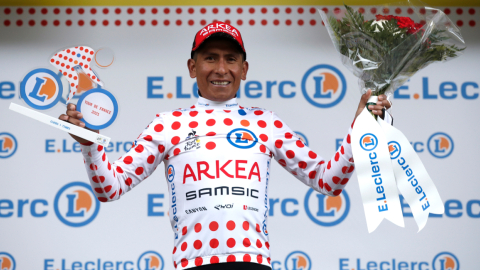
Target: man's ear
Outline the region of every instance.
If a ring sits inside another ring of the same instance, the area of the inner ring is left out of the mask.
[[[242,74],[241,78],[242,80],[246,80],[247,73],[248,71],[249,65],[247,61],[244,61],[243,64],[242,70]]]
[[[189,72],[191,78],[196,78],[196,63],[194,59],[188,59],[187,64]]]

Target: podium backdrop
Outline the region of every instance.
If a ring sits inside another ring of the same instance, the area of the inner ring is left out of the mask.
[[[116,96],[120,108],[116,123],[100,132],[113,139],[107,153],[114,160],[124,154],[156,113],[193,105],[196,100],[196,84],[188,75],[187,64],[195,32],[214,20],[228,21],[242,32],[250,67],[246,81],[242,81],[238,101],[243,106],[256,106],[275,111],[294,130],[303,136],[310,147],[326,159],[332,157],[353,119],[360,96],[356,79],[341,63],[316,10],[324,7],[330,16],[338,6],[317,4],[307,6],[290,5],[228,6],[222,5],[140,6],[133,0],[129,6],[71,6],[1,6],[0,14],[0,270],[145,270],[174,269],[172,259],[173,235],[168,218],[169,197],[163,165],[147,180],[116,202],[98,203],[90,189],[79,146],[68,134],[8,110],[10,102],[27,106],[20,96],[20,82],[27,73],[36,68],[54,69],[47,60],[58,51],[70,47],[84,45],[95,49],[108,48],[114,52],[115,62],[108,68],[92,67],[105,84],[105,88]],[[420,234],[407,204],[402,199],[406,227],[401,229],[385,220],[371,235],[367,231],[357,180],[354,176],[341,196],[328,198],[314,192],[290,175],[274,161],[269,189],[269,217],[268,224],[273,270],[337,269],[344,270],[480,270],[480,201],[478,169],[480,162],[479,122],[480,106],[480,8],[472,6],[441,7],[461,29],[467,45],[464,56],[443,64],[435,64],[419,72],[395,92],[392,111],[395,125],[410,139],[437,187],[445,205],[445,215],[431,217]],[[385,10],[381,7],[364,5],[365,12],[405,15],[409,9],[401,6]],[[314,77],[325,76],[338,83],[335,89],[323,89]],[[44,113],[57,117],[66,110],[60,103]],[[62,78],[65,98],[68,87],[67,79]]]

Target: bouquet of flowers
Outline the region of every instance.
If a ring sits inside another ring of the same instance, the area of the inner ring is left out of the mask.
[[[411,4],[413,0],[402,4],[407,7],[411,17],[404,17],[389,15],[377,15],[371,19],[364,19],[364,8],[357,11],[346,5],[344,10],[337,10],[333,16],[328,17],[324,12],[320,10],[323,21],[336,49],[341,55],[343,64],[353,72],[355,76],[359,77],[359,83],[362,94],[368,90],[372,89],[372,95],[377,96],[382,94],[391,95],[393,91],[403,84],[419,70],[434,62],[442,62],[459,56],[465,48],[465,44],[459,30],[441,10],[428,7],[416,6]]]

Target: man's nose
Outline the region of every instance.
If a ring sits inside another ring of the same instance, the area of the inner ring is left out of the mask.
[[[217,63],[215,70],[216,73],[222,75],[226,74],[227,72],[227,66],[224,60],[222,59],[220,59]]]

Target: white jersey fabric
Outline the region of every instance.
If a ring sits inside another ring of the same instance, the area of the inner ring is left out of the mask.
[[[354,169],[350,140],[351,127],[340,148],[330,160],[326,160],[306,146],[292,130],[273,112],[257,108],[245,108],[238,105],[235,98],[220,104],[200,97],[197,103],[189,109],[181,109],[158,114],[138,138],[130,151],[114,162],[110,163],[101,145],[81,146],[85,164],[92,188],[101,202],[116,200],[152,174],[160,163],[164,161],[169,194],[169,216],[174,234],[173,262],[176,269],[184,269],[207,264],[231,262],[251,262],[270,266],[270,248],[267,226],[267,215],[269,207],[268,186],[271,181],[269,170],[272,157],[299,180],[319,192],[331,196],[339,195],[347,183]]]

